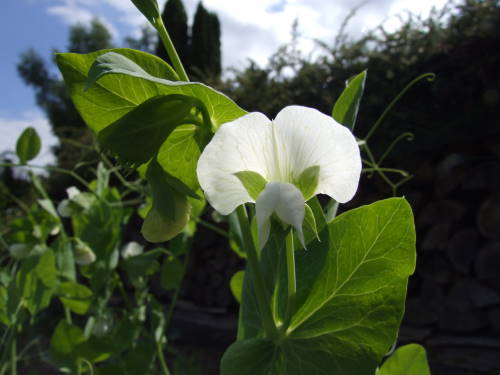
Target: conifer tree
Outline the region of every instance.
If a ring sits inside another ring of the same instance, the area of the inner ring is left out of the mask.
[[[218,17],[215,13],[207,11],[200,1],[196,11],[192,28],[191,47],[191,54],[190,59],[191,65],[191,69],[196,75],[213,76],[219,76],[221,72],[221,46],[220,39],[221,35],[220,24]]]
[[[165,4],[162,14],[162,18],[181,60],[186,65],[190,65],[187,60],[188,54],[188,48],[189,48],[187,16],[184,6],[181,0],[168,0]],[[169,62],[169,58],[161,40],[158,40],[156,51],[156,55]]]

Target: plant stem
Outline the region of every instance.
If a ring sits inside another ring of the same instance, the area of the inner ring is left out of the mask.
[[[164,45],[168,55],[173,65],[174,69],[178,75],[181,81],[189,82],[189,79],[184,68],[176,50],[165,26],[161,17],[155,20],[155,25],[161,39]]]
[[[237,214],[241,230],[244,249],[247,255],[248,264],[254,285],[254,288],[259,306],[260,314],[264,328],[268,337],[274,341],[278,338],[278,334],[275,322],[272,315],[268,302],[268,297],[260,267],[257,253],[251,232],[246,210],[244,205],[240,205],[237,209]]]
[[[225,231],[214,225],[200,218],[195,218],[195,221],[201,225],[213,231],[218,234],[227,238],[229,238],[229,234]]]
[[[182,279],[179,284],[176,290],[168,308],[167,315],[165,318],[165,332],[167,332],[169,326],[171,321],[174,314],[175,306],[177,305],[177,301],[181,292],[182,286],[186,277],[186,272],[189,262],[191,258],[191,245],[194,237],[189,236],[188,238],[187,236],[182,240],[186,241],[184,243],[186,254],[184,257],[184,262],[182,266]]]
[[[159,342],[156,343],[158,357],[159,357],[160,364],[162,369],[163,375],[170,375],[170,372],[166,364],[166,363],[163,352],[162,346],[163,345]]]
[[[71,311],[66,307],[64,307],[65,318],[67,322],[67,323],[71,325],[72,323]]]
[[[295,265],[293,233],[293,229],[290,229],[286,239],[286,255],[287,267],[288,293],[287,308],[286,312],[285,321],[283,327],[285,331],[288,327],[295,309],[296,290],[296,270]]]
[[[17,375],[17,349],[16,336],[14,335],[11,345],[11,375]]]

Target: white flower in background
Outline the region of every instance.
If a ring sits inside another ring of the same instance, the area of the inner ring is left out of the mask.
[[[143,253],[143,246],[138,243],[134,241],[131,241],[126,244],[122,249],[121,254],[122,258],[125,259],[139,255]]]
[[[60,202],[59,203],[57,207],[57,211],[60,216],[64,218],[68,218],[72,216],[73,211],[71,207],[70,202],[68,199],[65,199]]]
[[[73,186],[72,186],[68,188],[67,187],[66,192],[67,194],[69,199],[72,200],[77,196],[82,193],[80,191],[77,187]]]
[[[23,243],[13,243],[15,244],[10,245],[8,250],[9,250],[10,255],[15,259],[19,260],[25,258],[30,254],[31,249],[32,248]]]
[[[221,126],[203,152],[199,159],[197,169],[198,180],[210,204],[221,214],[227,215],[240,205],[249,202],[255,202],[260,246],[263,247],[269,236],[270,224],[270,217],[274,213],[284,222],[293,226],[303,242],[302,225],[305,213],[305,201],[317,194],[325,194],[341,203],[349,201],[354,195],[357,189],[362,166],[359,148],[355,139],[350,130],[315,109],[298,106],[289,106],[280,111],[273,122],[261,113],[250,113]]]
[[[74,256],[75,258],[75,262],[80,265],[88,265],[92,263],[96,260],[96,258],[95,254],[88,245],[80,241],[78,241],[76,245],[75,250]]]
[[[93,200],[92,194],[81,192],[75,185],[70,187],[65,190],[69,198],[63,200],[58,204],[57,209],[60,216],[64,218],[68,218],[80,211],[81,208],[85,209],[89,208]]]

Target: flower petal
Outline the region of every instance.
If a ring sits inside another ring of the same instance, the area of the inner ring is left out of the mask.
[[[341,125],[328,116],[314,109],[300,106],[289,106],[280,111],[273,123],[274,132],[276,140],[279,167],[285,179],[293,181],[307,168],[316,165],[320,167],[319,183],[314,194],[324,193],[341,203],[349,201],[354,195],[358,186],[362,166],[359,148],[354,137],[348,128]]]
[[[276,213],[280,220],[293,226],[297,232],[302,243],[304,246],[304,238],[302,228],[305,212],[305,203],[302,193],[293,185],[288,183],[272,182],[267,184],[265,189],[260,194],[256,202],[256,216],[259,238],[259,245],[262,249],[269,238],[270,218],[273,213]]]
[[[198,180],[210,204],[221,214],[228,215],[238,206],[247,202],[254,202],[240,180],[236,177],[235,173],[243,171],[254,171],[267,178],[269,174],[268,169],[274,165],[270,120],[263,114],[255,112],[243,116],[231,122],[222,125],[204,150],[198,161],[197,170]]]

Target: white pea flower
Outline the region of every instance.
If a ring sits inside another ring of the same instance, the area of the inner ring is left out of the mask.
[[[67,193],[69,199],[72,200],[81,193],[79,189],[78,188],[74,186],[70,186],[70,187],[66,189],[66,193]]]
[[[141,254],[142,252],[143,254],[143,246],[138,243],[134,241],[130,241],[132,242],[129,242],[122,248],[121,255],[123,259],[127,259]]]
[[[305,201],[317,194],[325,194],[341,203],[349,201],[357,190],[362,166],[359,148],[355,138],[349,130],[328,116],[314,109],[300,106],[289,106],[281,110],[272,122],[260,112],[249,113],[220,127],[199,158],[197,169],[198,180],[210,204],[221,214],[227,215],[240,205],[249,202],[255,202],[260,247],[264,246],[269,236],[270,224],[270,217],[274,213],[284,222],[293,226],[304,243],[302,229],[305,213]]]

